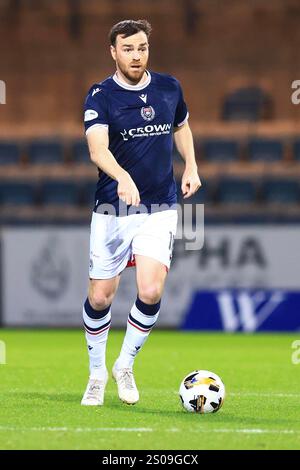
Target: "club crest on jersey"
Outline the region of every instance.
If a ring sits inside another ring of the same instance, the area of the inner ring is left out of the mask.
[[[155,116],[155,112],[152,106],[148,106],[146,107],[142,107],[141,110],[141,116],[142,116],[144,120],[149,121],[153,120]]]

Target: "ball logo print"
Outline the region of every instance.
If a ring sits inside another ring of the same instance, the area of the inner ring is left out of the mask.
[[[185,377],[181,383],[179,390],[179,394],[183,407],[186,411],[198,413],[200,414],[213,413],[217,412],[221,407],[224,401],[225,395],[225,387],[220,377],[215,373],[205,370],[195,370]]]

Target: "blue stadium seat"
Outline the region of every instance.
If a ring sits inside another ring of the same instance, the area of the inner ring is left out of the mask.
[[[75,142],[71,145],[71,160],[77,163],[91,163],[88,147],[87,142],[84,140],[80,140]]]
[[[200,189],[193,195],[185,200],[183,196],[181,189],[181,178],[180,180],[176,180],[177,190],[177,197],[178,203],[182,204],[203,204],[209,202],[210,196],[209,198],[209,194],[208,187],[209,189],[209,184],[208,180],[202,181],[202,185]]]
[[[299,141],[298,139],[294,141],[293,148],[293,152],[294,158],[296,161],[300,161],[300,139]]]
[[[36,189],[34,184],[14,181],[8,182],[9,181],[0,182],[0,204],[3,205],[7,204],[20,205],[31,205],[35,203],[35,193]]]
[[[248,144],[248,149],[249,159],[252,161],[258,161],[271,162],[278,161],[282,160],[283,156],[283,144],[280,140],[272,139],[256,138],[258,139],[251,139]]]
[[[83,204],[91,207],[92,208],[94,206],[95,202],[96,181],[94,179],[92,180],[88,180],[83,183],[82,190],[82,200]]]
[[[19,146],[15,143],[11,142],[3,141],[1,142],[0,143],[0,165],[12,164],[16,164],[19,162],[20,158],[20,150]]]
[[[212,138],[204,140],[203,145],[203,151],[205,160],[209,162],[225,162],[234,161],[238,160],[239,153],[239,149],[238,142],[233,140],[223,139],[219,139],[221,138],[215,139]]]
[[[268,94],[258,86],[252,86],[241,88],[236,90],[225,98],[223,106],[222,115],[222,120],[239,121],[258,121],[259,119],[270,118],[272,115],[272,100]]]
[[[202,154],[202,140],[200,136],[198,135],[194,135],[193,137],[194,145],[196,160],[201,158]]]
[[[262,192],[264,201],[270,203],[295,204],[299,203],[300,198],[299,183],[297,180],[289,179],[275,179],[271,180],[267,180],[264,182]]]
[[[218,195],[218,202],[223,203],[246,203],[254,203],[256,200],[256,188],[254,182],[250,180],[233,178],[224,178],[219,182]]]
[[[80,195],[80,186],[76,182],[66,181],[47,181],[42,185],[42,189],[41,200],[42,204],[68,205],[76,205],[79,203]]]
[[[35,164],[46,164],[63,163],[64,159],[63,147],[61,143],[57,141],[34,141],[29,145],[28,150],[28,154],[29,162]]]

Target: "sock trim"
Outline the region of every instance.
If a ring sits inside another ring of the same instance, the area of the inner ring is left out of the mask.
[[[139,330],[140,331],[144,333],[146,333],[150,332],[151,328],[152,330],[153,324],[150,328],[144,329],[146,328],[142,328],[133,323],[129,320],[129,317],[128,319],[128,323],[132,326]]]
[[[150,325],[145,325],[137,320],[137,319],[132,316],[131,313],[130,313],[128,317],[128,320],[130,324],[133,324],[133,326],[137,326],[141,327],[143,331],[148,331],[152,329],[156,322],[155,320],[154,323]]]
[[[110,309],[111,305],[102,310],[96,311],[98,310],[93,309],[93,308],[90,304],[89,299],[87,298],[84,304],[84,309],[88,317],[95,320],[99,320],[108,314],[108,313]]]
[[[138,310],[145,315],[150,316],[154,316],[158,312],[160,308],[161,300],[155,304],[147,304],[140,300],[138,296],[135,303],[135,304]]]
[[[109,321],[100,327],[96,328],[92,328],[88,326],[85,322],[83,322],[85,330],[90,334],[93,335],[97,335],[101,333],[102,333],[108,329],[109,329],[111,322],[111,320],[109,320]]]

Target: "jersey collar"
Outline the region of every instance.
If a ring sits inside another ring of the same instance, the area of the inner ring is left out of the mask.
[[[117,78],[117,73],[114,74],[113,77],[112,77],[115,82],[121,87],[128,90],[139,91],[145,88],[150,84],[151,80],[151,75],[149,71],[147,69],[146,72],[148,76],[146,80],[143,84],[139,85],[133,85],[127,84],[119,80],[118,76]]]

